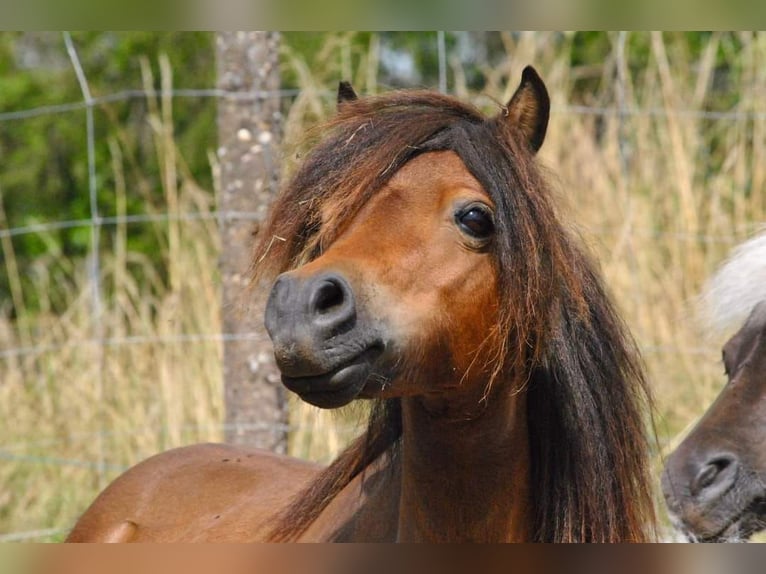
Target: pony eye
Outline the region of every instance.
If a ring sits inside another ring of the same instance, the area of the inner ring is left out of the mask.
[[[468,235],[476,239],[484,240],[488,239],[494,233],[494,223],[491,214],[486,207],[478,205],[471,205],[464,209],[457,212],[455,218],[458,225],[461,230]]]

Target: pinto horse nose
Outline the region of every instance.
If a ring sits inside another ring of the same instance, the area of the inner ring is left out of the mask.
[[[690,485],[690,490],[693,496],[712,500],[720,497],[728,491],[736,481],[739,464],[737,457],[730,453],[718,453],[706,458],[695,470]]]
[[[327,273],[306,278],[296,277],[288,273],[280,276],[273,287],[268,300],[265,315],[265,327],[274,342],[286,340],[294,344],[306,344],[317,345],[352,328],[356,317],[356,307],[353,292],[347,280],[338,273]]]

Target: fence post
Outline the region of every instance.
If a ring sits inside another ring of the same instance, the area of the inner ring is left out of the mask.
[[[219,98],[218,119],[220,172],[221,249],[220,269],[223,287],[223,330],[229,336],[224,339],[224,386],[227,442],[259,447],[282,453],[286,452],[286,430],[287,414],[284,394],[273,359],[271,344],[263,329],[263,297],[256,296],[264,290],[248,291],[248,274],[253,238],[277,188],[278,176],[277,146],[281,132],[280,100],[278,94],[280,83],[278,61],[279,34],[272,32],[225,32],[216,34],[216,47],[219,89],[239,95]],[[253,96],[240,97],[246,91]]]

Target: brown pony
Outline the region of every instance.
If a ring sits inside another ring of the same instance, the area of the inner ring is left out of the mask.
[[[654,521],[643,416],[648,396],[636,350],[606,294],[593,264],[561,223],[534,156],[544,141],[549,111],[548,93],[534,69],[527,67],[516,93],[498,115],[490,118],[450,97],[421,90],[360,99],[347,84],[339,92],[339,111],[276,202],[254,253],[255,268],[261,277],[279,274],[270,294],[265,319],[284,384],[307,402],[325,408],[339,408],[358,398],[372,399],[368,430],[325,469],[287,458],[208,445],[170,451],[133,468],[101,494],[70,535],[70,540],[217,540],[578,541],[643,541],[654,536]]]

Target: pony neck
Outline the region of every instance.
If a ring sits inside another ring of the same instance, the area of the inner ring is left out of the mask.
[[[493,393],[482,407],[481,413],[461,420],[453,417],[458,405],[419,398],[402,398],[401,486],[398,537],[400,542],[449,542],[472,541],[481,542],[528,541],[531,537],[529,450],[527,431],[525,393]]]

